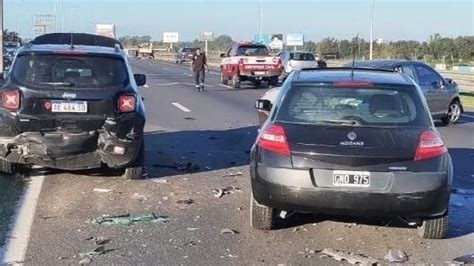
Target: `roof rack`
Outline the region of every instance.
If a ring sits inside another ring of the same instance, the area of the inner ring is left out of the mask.
[[[352,70],[371,71],[386,72],[393,73],[398,71],[396,70],[379,68],[361,67],[354,67],[356,68],[348,67],[328,67],[326,68],[305,68],[301,69],[302,72],[313,71],[318,71],[337,70]]]
[[[97,35],[81,33],[52,33],[39,36],[30,42],[30,44],[35,45],[48,45],[46,44],[55,45],[69,45],[74,46],[74,45],[97,46],[108,47],[117,49],[117,45],[120,49],[124,49],[123,48],[122,44],[118,41],[112,38]]]

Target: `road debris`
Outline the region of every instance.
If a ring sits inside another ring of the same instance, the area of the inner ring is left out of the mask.
[[[169,181],[165,179],[161,179],[161,178],[159,179],[149,179],[150,181],[155,183],[162,184],[169,184]]]
[[[102,255],[106,253],[106,250],[104,246],[100,246],[96,248],[95,249],[88,252],[78,254],[80,255],[79,256],[82,260],[78,263],[81,265],[89,264],[92,263],[92,258]]]
[[[225,177],[234,177],[241,176],[244,174],[241,172],[237,172],[233,173],[229,172],[230,173],[226,173],[222,176]]]
[[[94,187],[93,192],[102,193],[109,193],[114,191],[110,189],[99,188],[95,188]]]
[[[200,228],[187,228],[187,231],[191,231],[192,232],[193,231],[200,230]]]
[[[142,201],[146,201],[148,198],[147,197],[143,195],[138,193],[134,193],[132,196],[132,199],[135,200]]]
[[[462,256],[455,259],[453,261],[457,263],[470,264],[474,264],[474,252],[473,254]]]
[[[223,228],[220,232],[220,234],[224,235],[225,234],[230,234],[234,235],[235,234],[239,234],[239,232],[238,231],[226,228],[224,230]]]
[[[88,223],[94,224],[105,225],[128,225],[126,226],[133,225],[139,223],[165,223],[169,222],[169,218],[165,216],[157,216],[151,212],[146,214],[139,214],[133,215],[129,214],[117,215],[105,215],[88,221]]]
[[[192,199],[185,199],[183,200],[177,200],[176,202],[177,204],[181,204],[188,205],[188,206],[196,202]]]
[[[389,262],[390,263],[403,263],[409,261],[408,256],[405,252],[401,251],[399,251],[389,250],[388,254],[384,257],[385,261]]]
[[[306,232],[308,232],[308,229],[304,228],[306,227],[300,226],[302,227],[297,227],[293,229],[293,233],[297,233],[298,231],[302,230]]]
[[[346,261],[351,264],[373,265],[375,265],[380,261],[374,258],[373,258],[346,252],[342,251],[332,250],[334,249],[325,248],[321,253],[329,256],[338,261]]]
[[[213,189],[214,195],[216,198],[220,198],[224,196],[225,195],[232,194],[236,192],[243,192],[240,189],[234,186],[228,186],[228,187],[217,189]]]
[[[100,246],[110,243],[110,239],[109,239],[102,237],[89,237],[84,240],[89,241],[94,241],[96,245]]]

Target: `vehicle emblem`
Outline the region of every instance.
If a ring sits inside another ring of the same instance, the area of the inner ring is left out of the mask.
[[[74,93],[69,93],[65,92],[62,96],[63,98],[68,99],[74,99],[78,96]]]
[[[357,134],[355,132],[352,132],[348,133],[347,137],[352,141],[353,141],[357,138]]]

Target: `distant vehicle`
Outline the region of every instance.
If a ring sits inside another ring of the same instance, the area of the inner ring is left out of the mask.
[[[153,44],[152,42],[147,42],[145,43],[141,43],[139,44],[138,53],[138,58],[143,59],[143,58],[148,59],[154,59]]]
[[[114,24],[96,24],[96,34],[102,36],[111,38],[116,39],[116,28]]]
[[[124,176],[129,179],[142,179],[144,158],[144,142],[143,131],[145,123],[145,109],[138,87],[146,83],[146,76],[138,74],[133,75],[127,56],[119,42],[113,39],[89,34],[69,34],[58,33],[40,36],[20,49],[5,82],[0,92],[2,96],[0,140],[0,171],[13,174],[16,164],[35,165],[64,170],[77,170],[99,168],[105,165],[109,167],[124,170]]]
[[[300,70],[304,68],[318,68],[318,63],[315,57],[312,53],[308,52],[300,51],[284,51],[279,54],[282,61],[283,68],[284,72],[283,74],[285,77],[295,70]]]
[[[184,62],[188,61],[192,61],[194,56],[197,49],[198,48],[180,48],[176,54],[176,64],[181,64]]]
[[[355,63],[355,67],[376,68],[396,70],[410,76],[421,88],[425,96],[432,115],[434,119],[439,119],[446,125],[458,122],[464,110],[459,94],[459,89],[457,84],[451,79],[443,77],[431,67],[421,62],[400,60],[374,60],[372,61],[358,61]],[[350,66],[353,64],[348,64],[345,66]]]
[[[4,64],[7,68],[12,63],[17,51],[21,46],[19,42],[5,42],[4,45]]]
[[[420,236],[427,238],[445,238],[448,227],[448,209],[453,177],[452,161],[447,148],[436,129],[421,91],[412,80],[405,75],[391,71],[340,68],[296,71],[291,74],[272,103],[265,99],[257,100],[256,107],[271,114],[263,125],[251,152],[250,172],[252,189],[250,215],[252,228],[267,230],[276,228],[280,218],[293,211],[299,212],[372,217],[389,217],[400,218],[408,224],[417,226]]]
[[[262,81],[268,81],[270,86],[277,86],[282,72],[282,63],[279,57],[270,55],[270,51],[266,45],[253,43],[234,43],[226,54],[221,54],[221,83],[227,85],[231,79],[233,88],[240,88],[242,81],[251,81],[258,87],[260,86]]]

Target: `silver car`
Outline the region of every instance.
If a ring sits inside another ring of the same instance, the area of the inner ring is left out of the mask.
[[[318,63],[315,57],[312,53],[308,52],[300,51],[284,51],[279,54],[282,61],[282,65],[284,69],[283,73],[284,77],[288,76],[292,71],[296,70],[300,70],[304,68],[318,68]]]

